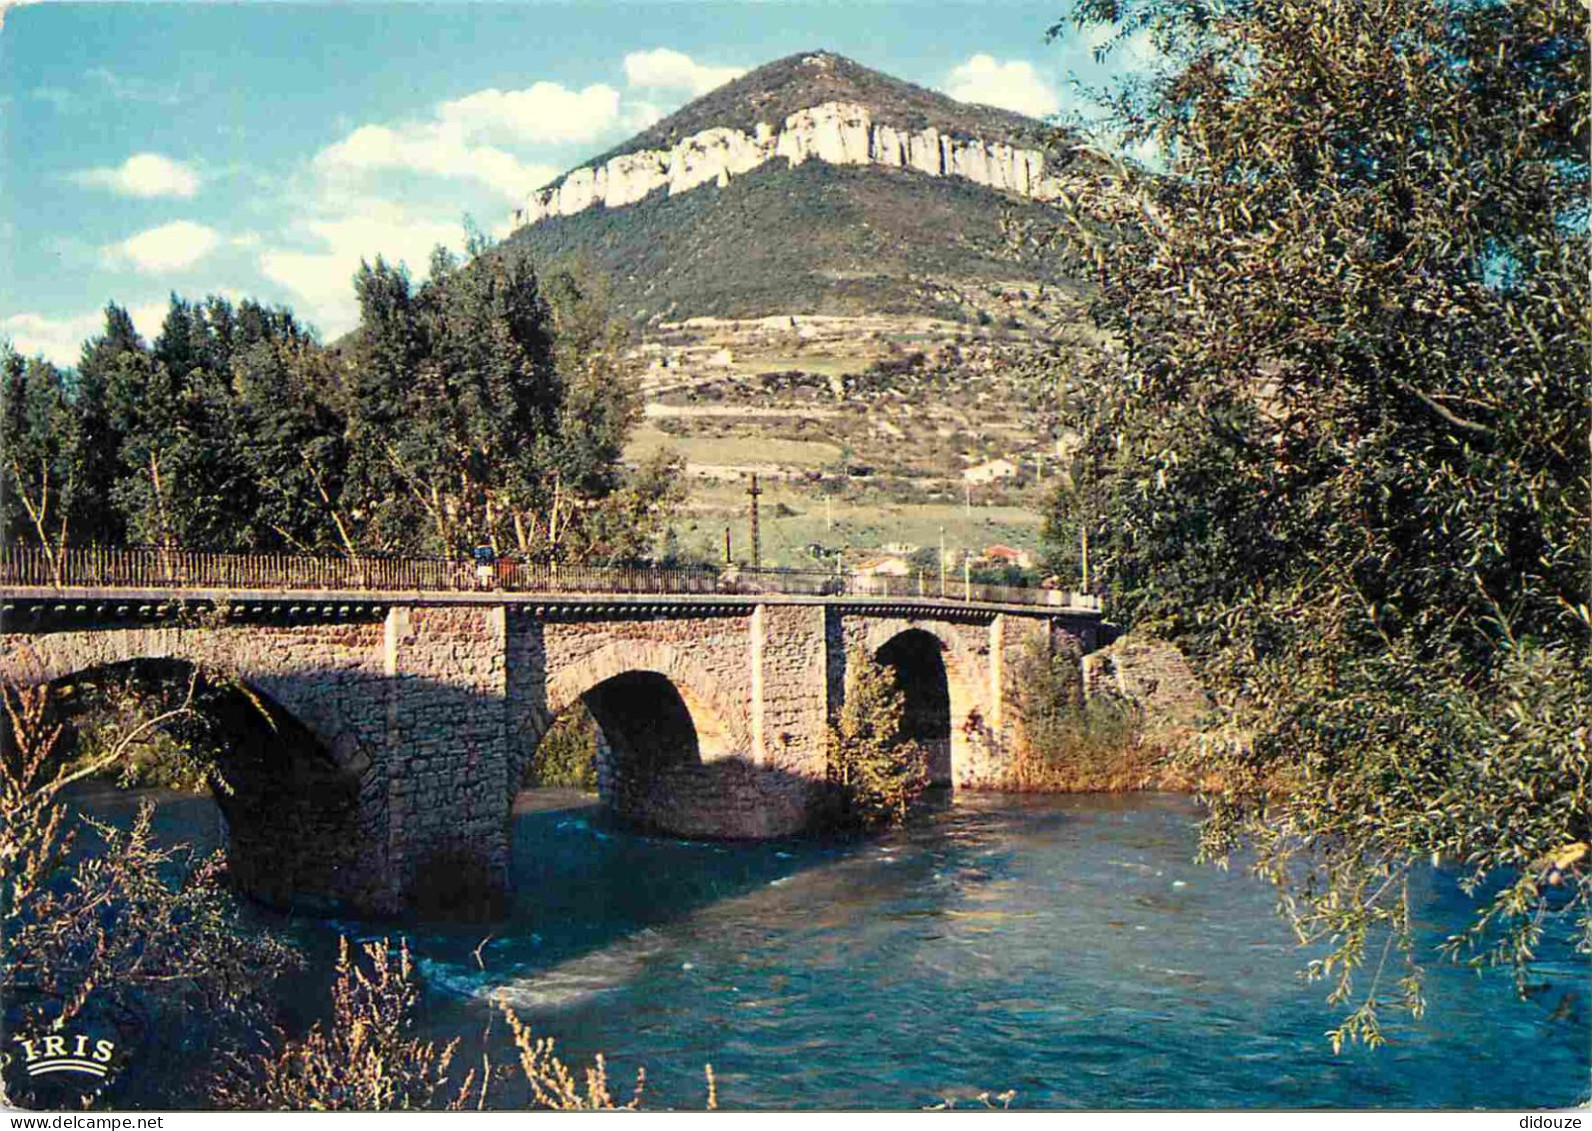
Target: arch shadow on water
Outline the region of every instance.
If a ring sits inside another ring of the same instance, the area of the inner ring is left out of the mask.
[[[95,665],[51,681],[53,701],[63,726],[63,758],[79,754],[85,728],[98,712],[114,711],[110,699],[142,698],[146,715],[186,705],[186,710],[173,724],[175,741],[189,749],[219,818],[212,847],[225,847],[233,883],[253,899],[275,909],[328,910],[359,866],[364,835],[359,822],[360,778],[338,762],[308,727],[264,693],[241,682],[220,678],[179,658],[154,658]],[[183,795],[171,794],[168,805]]]

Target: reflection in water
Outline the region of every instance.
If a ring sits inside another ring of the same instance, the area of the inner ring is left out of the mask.
[[[906,830],[869,842],[710,844],[639,835],[609,826],[599,808],[578,793],[543,791],[522,796],[514,831],[516,894],[508,920],[488,925],[411,924],[405,929],[427,983],[425,1028],[436,1035],[481,1034],[500,995],[573,1058],[603,1050],[620,1075],[644,1062],[653,1104],[700,1104],[702,1063],[714,1064],[722,1104],[736,1108],[909,1107],[1015,1088],[1019,1107],[1518,1107],[1567,1105],[1585,1099],[1592,1062],[1584,991],[1588,964],[1566,953],[1549,957],[1536,976],[1550,986],[1521,1003],[1505,970],[1475,974],[1432,963],[1428,1017],[1417,1025],[1389,1020],[1390,1047],[1332,1054],[1323,1035],[1338,1016],[1323,1004],[1325,988],[1298,980],[1305,959],[1273,912],[1270,890],[1245,876],[1193,864],[1195,810],[1185,798],[964,796]],[[1433,942],[1465,921],[1467,904],[1448,875],[1432,875],[1421,897],[1422,928]],[[294,920],[290,927],[314,953],[329,953],[339,929],[364,937],[393,933],[393,925]],[[201,805],[187,804],[167,825],[204,824]],[[485,1039],[500,1064],[508,1053],[499,1023]]]

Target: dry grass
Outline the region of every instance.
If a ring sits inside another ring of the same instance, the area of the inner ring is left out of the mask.
[[[296,1039],[277,1032],[260,1051],[236,1061],[210,1094],[213,1105],[234,1109],[353,1111],[525,1109],[569,1111],[640,1110],[645,1099],[646,1069],[639,1068],[626,1096],[617,1095],[604,1057],[598,1053],[587,1066],[570,1066],[558,1056],[553,1038],[538,1036],[508,1005],[499,1002],[516,1053],[514,1063],[494,1066],[487,1052],[479,1064],[454,1077],[460,1039],[441,1045],[412,1037],[419,993],[406,943],[394,950],[388,939],[367,943],[356,952],[343,939],[336,969],[330,1017]],[[705,1067],[707,1111],[717,1107],[716,1082],[710,1065]]]
[[[441,1047],[409,1037],[417,995],[407,946],[401,946],[395,959],[385,939],[362,946],[365,966],[354,960],[346,937],[341,942],[332,994],[333,1011],[328,1025],[317,1024],[301,1038],[289,1039],[279,1033],[266,1051],[236,1061],[232,1071],[217,1084],[210,1097],[218,1106],[256,1110],[381,1111],[434,1109],[449,1082],[447,1074],[457,1049],[457,1039]],[[471,1070],[444,1106],[454,1110],[467,1105],[479,1081]]]
[[[1138,726],[1126,731],[1114,725],[1092,731],[1085,723],[1072,732],[1054,736],[1042,746],[1028,740],[1020,741],[1006,788],[1023,792],[1100,792],[1119,793],[1141,791],[1193,792],[1202,786],[1173,756],[1177,741],[1170,735],[1148,735]]]
[[[624,452],[626,460],[638,461],[660,450],[674,450],[692,464],[739,467],[775,464],[797,468],[820,468],[833,463],[841,457],[839,446],[818,441],[791,440],[765,436],[676,436],[655,428],[643,426],[636,429]]]
[[[1020,690],[1018,708],[1019,732],[1013,767],[1002,787],[1029,792],[1128,792],[1142,790],[1192,791],[1203,784],[1191,776],[1187,760],[1176,756],[1188,735],[1164,728],[1151,728],[1137,703],[1104,694],[1085,698],[1079,655],[1036,642],[1019,658],[1015,675]]]

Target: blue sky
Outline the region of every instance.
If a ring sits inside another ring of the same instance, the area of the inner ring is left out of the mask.
[[[362,256],[404,260],[419,274],[436,243],[462,247],[466,215],[486,231],[502,235],[512,210],[530,190],[743,70],[794,52],[822,48],[957,97],[1049,116],[1088,105],[1080,91],[1108,78],[1080,37],[1048,45],[1043,34],[1065,5],[1010,2],[589,3],[507,1],[493,4],[36,4],[6,9],[0,35],[0,333],[23,351],[70,365],[108,300],[127,306],[146,336],[156,332],[170,292],[194,298],[213,293],[287,303],[328,338],[349,330],[356,319],[350,279]]]

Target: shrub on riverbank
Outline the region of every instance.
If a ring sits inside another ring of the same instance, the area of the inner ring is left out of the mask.
[[[290,1038],[278,1030],[262,1050],[234,1060],[216,1081],[209,1098],[218,1107],[254,1110],[387,1111],[463,1107],[480,1082],[475,1072],[466,1072],[452,1097],[443,1099],[459,1040],[440,1046],[413,1038],[413,1014],[418,995],[406,944],[393,953],[386,940],[362,944],[363,965],[352,956],[347,938],[342,938],[332,991],[332,1011],[327,1023],[316,1023],[302,1037]]]
[[[1120,792],[1148,789],[1185,790],[1192,782],[1168,758],[1169,738],[1149,733],[1142,709],[1129,699],[1110,695],[1086,696],[1078,656],[1035,641],[1018,659],[1016,674],[1019,726],[1015,759],[1006,786],[1023,792]]]
[[[902,735],[906,703],[890,669],[859,650],[848,655],[846,698],[838,719],[829,729],[827,779],[832,799],[831,824],[841,828],[862,829],[900,823],[928,784],[927,755],[920,745]]]
[[[70,817],[59,795],[68,785],[116,767],[146,731],[105,732],[105,744],[94,760],[66,763],[61,748],[65,731],[51,689],[0,687],[0,938],[0,1042],[64,1033],[110,1040],[115,1050],[106,1082],[87,1093],[66,1077],[0,1076],[0,1103],[38,1109],[117,1107],[355,1110],[463,1109],[491,1105],[566,1110],[640,1107],[645,1073],[625,1100],[615,1099],[603,1059],[573,1069],[557,1058],[551,1038],[538,1037],[505,1007],[518,1063],[451,1073],[459,1041],[439,1045],[414,1037],[419,991],[406,947],[368,942],[355,954],[344,940],[335,970],[329,1016],[296,1037],[279,1028],[273,991],[280,975],[301,963],[290,945],[242,918],[228,883],[224,853],[197,859],[182,846],[160,848],[152,835],[153,806],[144,805],[128,830]],[[105,847],[93,855],[74,853],[76,838],[84,832],[102,839]],[[706,1107],[716,1107],[715,1083],[708,1067]],[[193,711],[191,698],[175,710]]]
[[[0,728],[0,938],[0,999],[3,1003],[4,1048],[15,1049],[12,1039],[66,1032],[110,1040],[117,1050],[136,1050],[139,1058],[185,1063],[194,1049],[204,1047],[203,1065],[242,1047],[270,1015],[269,987],[298,960],[290,948],[267,931],[240,929],[222,854],[199,858],[182,847],[161,849],[152,837],[152,807],[142,807],[129,829],[70,819],[59,797],[65,786],[115,765],[142,732],[134,730],[111,742],[97,760],[67,768],[59,751],[64,732],[47,689],[0,688],[6,716]],[[116,1075],[125,1053],[115,1053],[112,1082],[89,1097],[95,1103],[104,1094],[117,1106],[203,1104],[202,1083],[196,1079]],[[39,1107],[77,1106],[80,1096],[50,1077],[35,1080],[14,1075],[4,1082],[4,1101]],[[76,841],[83,835],[99,838],[105,847],[93,855],[76,853]]]
[[[208,1097],[214,1106],[242,1110],[412,1111],[416,1110],[525,1109],[572,1111],[640,1109],[645,1096],[646,1070],[638,1067],[633,1088],[624,1100],[615,1095],[605,1059],[598,1053],[590,1065],[570,1067],[556,1053],[554,1039],[537,1035],[510,1007],[499,1002],[514,1048],[514,1063],[494,1066],[485,1052],[478,1067],[456,1067],[460,1038],[441,1045],[413,1037],[419,993],[406,943],[394,949],[387,938],[362,944],[355,953],[346,938],[341,941],[329,1017],[298,1038],[277,1031],[258,1052],[233,1060]],[[716,1081],[710,1064],[705,1067],[707,1110],[717,1108]]]

